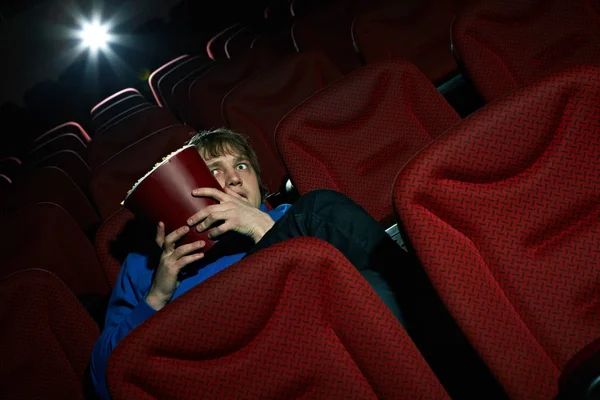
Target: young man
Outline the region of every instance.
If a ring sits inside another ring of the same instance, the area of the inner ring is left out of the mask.
[[[156,263],[146,254],[129,253],[124,263],[109,302],[104,330],[93,351],[90,367],[91,376],[98,394],[103,399],[109,399],[105,378],[108,358],[119,341],[149,317],[188,290],[251,253],[287,239],[300,236],[313,236],[328,241],[344,254],[361,273],[398,319],[403,323],[399,307],[393,292],[383,277],[383,268],[393,258],[402,257],[402,251],[362,208],[340,193],[327,190],[318,190],[302,196],[294,205],[284,204],[268,212],[264,202],[266,191],[260,182],[260,170],[256,156],[242,135],[223,128],[199,133],[189,141],[196,147],[217,180],[223,188],[223,192],[209,188],[196,188],[191,195],[214,198],[219,202],[189,217],[187,225],[167,234],[162,223],[157,226],[156,243],[162,252]],[[219,254],[218,258],[204,258],[203,241],[177,247],[175,243],[191,229],[201,231],[208,230],[210,238],[219,238],[219,243],[231,244],[231,251]],[[211,229],[215,222],[221,223]]]

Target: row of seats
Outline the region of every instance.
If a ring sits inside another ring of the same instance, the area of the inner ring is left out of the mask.
[[[316,188],[330,188],[346,193],[386,226],[398,220],[403,235],[453,319],[509,397],[554,398],[561,370],[568,388],[570,372],[586,365],[576,353],[593,347],[599,335],[594,297],[597,293],[599,220],[597,211],[598,175],[600,70],[588,66],[567,70],[504,95],[463,121],[418,67],[401,60],[375,63],[344,74],[322,53],[278,54],[265,45],[245,54],[274,54],[273,63],[230,79],[220,71],[251,71],[250,56],[205,62],[205,56],[184,56],[155,73],[150,81],[158,107],[133,90],[123,90],[93,108],[94,132],[91,141],[69,131],[87,146],[82,160],[89,166],[87,178],[72,179],[85,170],[66,163],[38,168],[11,190],[3,220],[3,277],[9,287],[31,265],[51,271],[67,285],[60,290],[65,299],[92,293],[106,294],[114,284],[124,256],[147,239],[131,222],[133,216],[118,205],[131,185],[164,155],[181,146],[194,132],[197,124],[182,125],[176,118],[200,116],[203,102],[191,100],[192,86],[216,82],[214,91],[195,91],[208,107],[218,105],[220,113],[201,116],[218,121],[212,125],[199,122],[197,127],[230,126],[249,136],[274,191],[286,174],[301,194]],[[149,395],[159,398],[165,389],[180,397],[235,396],[240,387],[222,388],[241,375],[225,355],[243,347],[235,361],[285,371],[285,379],[278,382],[252,379],[250,370],[244,370],[244,382],[260,399],[275,391],[285,397],[311,389],[311,397],[330,397],[337,392],[360,398],[445,398],[456,390],[431,363],[419,338],[402,330],[338,252],[323,243],[307,238],[270,249],[220,274],[143,325],[121,344],[109,364],[109,380],[114,398],[139,397],[139,381],[152,388]],[[292,364],[277,357],[280,348],[301,350],[309,357]],[[325,286],[303,271],[324,269],[333,277]],[[29,331],[17,322],[11,307],[1,315],[16,332]],[[323,304],[336,304],[325,313],[307,298],[306,293],[322,294]],[[307,374],[323,380],[323,385],[292,385]],[[55,285],[51,278],[38,270],[34,285]],[[329,365],[344,367],[347,377],[338,382]],[[72,335],[75,341],[98,334],[76,331]],[[267,274],[273,278],[250,286],[253,277]],[[321,359],[325,349],[336,349],[325,364]],[[198,318],[220,325],[188,324]],[[198,314],[198,304],[218,304]],[[194,377],[181,386],[182,370]],[[248,304],[256,305],[246,316],[238,314]],[[58,355],[39,368],[52,369]],[[63,148],[57,152],[76,153],[75,149]],[[157,351],[166,356],[155,364]],[[226,332],[215,339],[218,326]],[[249,342],[259,330],[264,336]],[[392,371],[383,380],[381,370]],[[270,304],[282,305],[275,313]],[[95,242],[94,250],[84,233]],[[180,354],[196,354],[182,360]]]
[[[600,337],[598,310],[594,302],[600,272],[597,267],[600,226],[596,195],[600,189],[600,110],[600,69],[580,66],[557,74],[500,99],[441,133],[406,163],[399,166],[388,199],[397,214],[410,249],[419,260],[445,306],[510,398],[555,398],[561,371],[570,371],[569,360]],[[315,239],[303,238],[265,250],[247,259],[200,286],[131,333],[119,346],[109,361],[109,383],[114,399],[140,396],[140,381],[145,393],[157,399],[165,389],[177,397],[196,397],[210,395],[238,396],[242,389],[260,399],[275,392],[287,397],[308,391],[313,397],[356,396],[363,398],[448,398],[448,394],[408,335],[338,251]],[[2,281],[10,287],[21,284],[21,274],[41,276],[27,279],[29,285],[58,285],[55,277],[41,272],[16,272]],[[122,230],[110,217],[96,238],[109,247]],[[306,106],[322,100],[317,94],[300,105],[279,125],[298,124]],[[352,158],[361,153],[356,145],[353,152],[338,152],[338,163],[353,171]],[[256,367],[279,371],[277,381],[252,377]],[[416,68],[388,68],[386,77],[373,80],[392,83],[390,70],[416,74]],[[320,377],[315,386],[292,385],[301,376]],[[310,127],[329,121],[307,112],[305,119]],[[71,290],[79,286],[63,271],[55,271]],[[395,116],[417,112],[417,108],[396,107]],[[79,333],[90,340],[98,334],[92,329]],[[304,354],[303,358],[279,358],[279,354]],[[231,362],[253,366],[247,369],[231,368]],[[57,298],[72,296],[65,288]],[[317,278],[327,270],[327,283]],[[245,385],[227,385],[234,378]],[[334,86],[319,93],[341,91]],[[372,133],[365,129],[364,136],[373,139]],[[326,113],[327,117],[336,120],[336,113]],[[90,261],[79,260],[74,264],[85,265]],[[211,305],[198,311],[197,304]]]

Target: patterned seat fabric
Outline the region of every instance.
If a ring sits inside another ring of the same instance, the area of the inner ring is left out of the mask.
[[[71,399],[84,399],[84,372],[89,362],[91,352],[95,342],[99,336],[98,328],[74,295],[55,275],[43,270],[32,269],[16,273],[0,280],[0,323],[2,330],[0,345],[0,355],[3,361],[0,365],[0,396],[4,399],[46,399],[50,400]]]
[[[294,109],[280,122],[275,135],[277,146],[293,182],[301,194],[320,188],[328,188],[342,192],[359,204],[376,219],[381,220],[392,215],[391,189],[398,170],[417,152],[455,123],[459,121],[459,117],[428,80],[413,65],[403,61],[396,60],[366,66],[343,77],[317,93]]]
[[[334,398],[387,399],[395,400],[413,398],[446,399],[447,395],[407,334],[380,299],[345,257],[329,244],[314,238],[298,238],[266,248],[228,268],[190,291],[138,327],[119,344],[109,360],[107,378],[112,399],[163,398],[166,393],[173,398],[267,399],[284,398],[330,399]]]
[[[453,25],[452,36],[453,46],[461,64],[485,100],[490,101],[517,88],[534,82],[550,74],[565,68],[583,64],[600,65],[600,5],[597,1],[577,0],[572,1],[552,0],[486,0],[478,6],[459,14]]]
[[[553,399],[557,393],[559,372],[579,350],[600,336],[600,308],[597,300],[600,293],[600,210],[598,204],[600,186],[600,68],[579,67],[553,76],[492,103],[454,127],[414,158],[398,175],[393,192],[395,207],[413,248],[446,306],[473,346],[511,398]]]

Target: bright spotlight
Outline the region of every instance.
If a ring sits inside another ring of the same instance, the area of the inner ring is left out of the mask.
[[[94,51],[99,50],[105,49],[109,42],[111,38],[107,27],[103,25],[96,21],[97,22],[84,23],[80,32],[80,38],[85,46],[89,48]]]

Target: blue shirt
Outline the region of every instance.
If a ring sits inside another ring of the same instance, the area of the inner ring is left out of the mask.
[[[90,367],[91,376],[98,395],[103,399],[110,399],[106,382],[106,369],[109,356],[121,339],[152,315],[157,312],[145,302],[145,297],[150,288],[155,266],[148,265],[148,255],[136,253],[130,253],[125,259],[109,301],[103,332],[94,347],[91,358]],[[239,253],[222,257],[187,276],[181,281],[173,296],[171,302],[195,286],[243,258],[246,253]],[[260,209],[270,215],[275,222],[284,215],[291,206],[287,204],[283,204],[269,212],[263,203]]]

